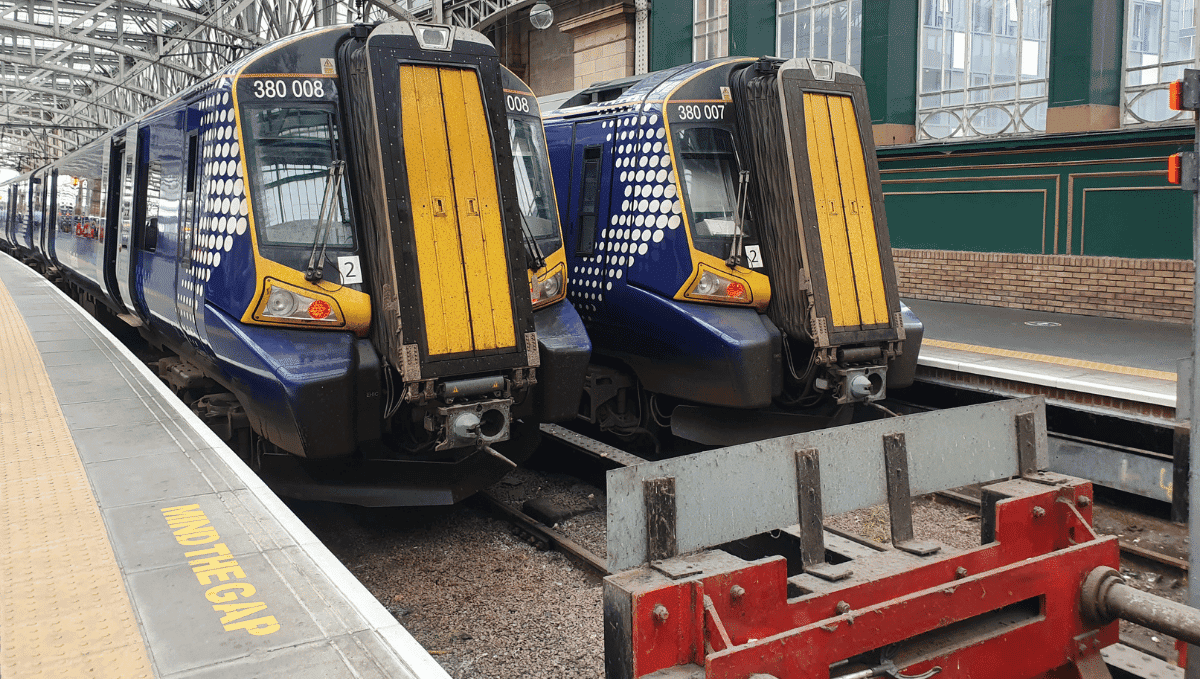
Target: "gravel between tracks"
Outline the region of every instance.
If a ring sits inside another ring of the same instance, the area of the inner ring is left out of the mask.
[[[470,502],[455,507],[411,510],[363,510],[313,503],[293,503],[293,509],[331,550],[400,621],[455,679],[493,678],[603,677],[602,581],[577,568],[556,552],[542,552],[513,535],[509,525]],[[515,508],[531,497],[551,497],[555,502],[584,512],[556,525],[559,531],[601,556],[605,553],[604,498],[601,490],[563,475],[518,470],[492,491]],[[922,499],[914,506],[914,524],[918,538],[939,540],[963,549],[978,544],[979,524],[972,512]],[[875,507],[829,519],[832,526],[877,540],[887,539],[887,508]]]

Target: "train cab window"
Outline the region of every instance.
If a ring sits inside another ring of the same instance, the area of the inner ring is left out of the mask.
[[[523,219],[522,231],[533,236],[543,254],[553,253],[562,247],[561,237],[544,136],[539,118],[510,115],[509,120],[510,140],[514,161],[518,202]]]
[[[301,259],[307,261],[308,251],[319,238],[318,222],[337,142],[333,108],[298,106],[247,107],[243,123],[251,132],[246,136],[247,166],[258,239],[264,255],[290,266],[297,266]],[[344,183],[335,194],[331,222],[325,241],[327,249],[342,252],[354,250],[355,244]]]
[[[675,151],[681,172],[680,183],[685,205],[688,211],[693,242],[696,248],[708,254],[722,258],[727,257],[736,231],[737,194],[739,175],[739,166],[731,133],[725,129],[692,127],[677,131],[674,136]],[[744,226],[746,240],[752,242],[752,223],[747,213]]]
[[[595,249],[599,186],[601,174],[601,166],[602,147],[598,145],[585,147],[583,155],[583,167],[581,185],[581,195],[579,211],[579,238],[576,254],[589,256],[593,254]]]

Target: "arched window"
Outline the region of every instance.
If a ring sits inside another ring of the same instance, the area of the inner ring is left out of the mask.
[[[1169,83],[1182,77],[1184,68],[1195,67],[1196,55],[1195,39],[1196,35],[1195,0],[1127,0],[1126,7],[1124,75],[1122,105],[1122,125],[1133,125],[1164,122],[1180,118],[1184,113],[1171,110],[1168,104]]]
[[[919,65],[917,139],[922,140],[1045,131],[1046,120],[1049,49],[1049,0],[922,0],[918,57]]]

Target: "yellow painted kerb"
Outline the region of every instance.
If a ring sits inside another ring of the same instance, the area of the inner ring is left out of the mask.
[[[1178,376],[1174,373],[1076,359],[967,344],[926,338],[922,342],[922,346],[956,350],[1046,363],[1112,373],[1176,382]]]
[[[0,451],[0,563],[0,677],[82,677],[124,679],[152,676],[148,656],[100,512],[40,355],[10,295],[0,283]]]

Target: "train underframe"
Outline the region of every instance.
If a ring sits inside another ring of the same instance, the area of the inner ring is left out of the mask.
[[[913,382],[924,326],[908,307],[902,306],[904,337],[900,342],[821,349],[780,332],[767,316],[749,310],[708,307],[687,310],[692,318],[699,314],[704,325],[719,327],[723,332],[706,334],[703,342],[691,335],[687,347],[675,344],[644,352],[648,344],[596,342],[596,356],[588,368],[577,417],[632,444],[661,451],[673,437],[704,445],[730,445],[844,424],[853,420],[857,411],[886,397],[888,388],[904,388]],[[613,346],[638,346],[639,353],[612,351]]]

